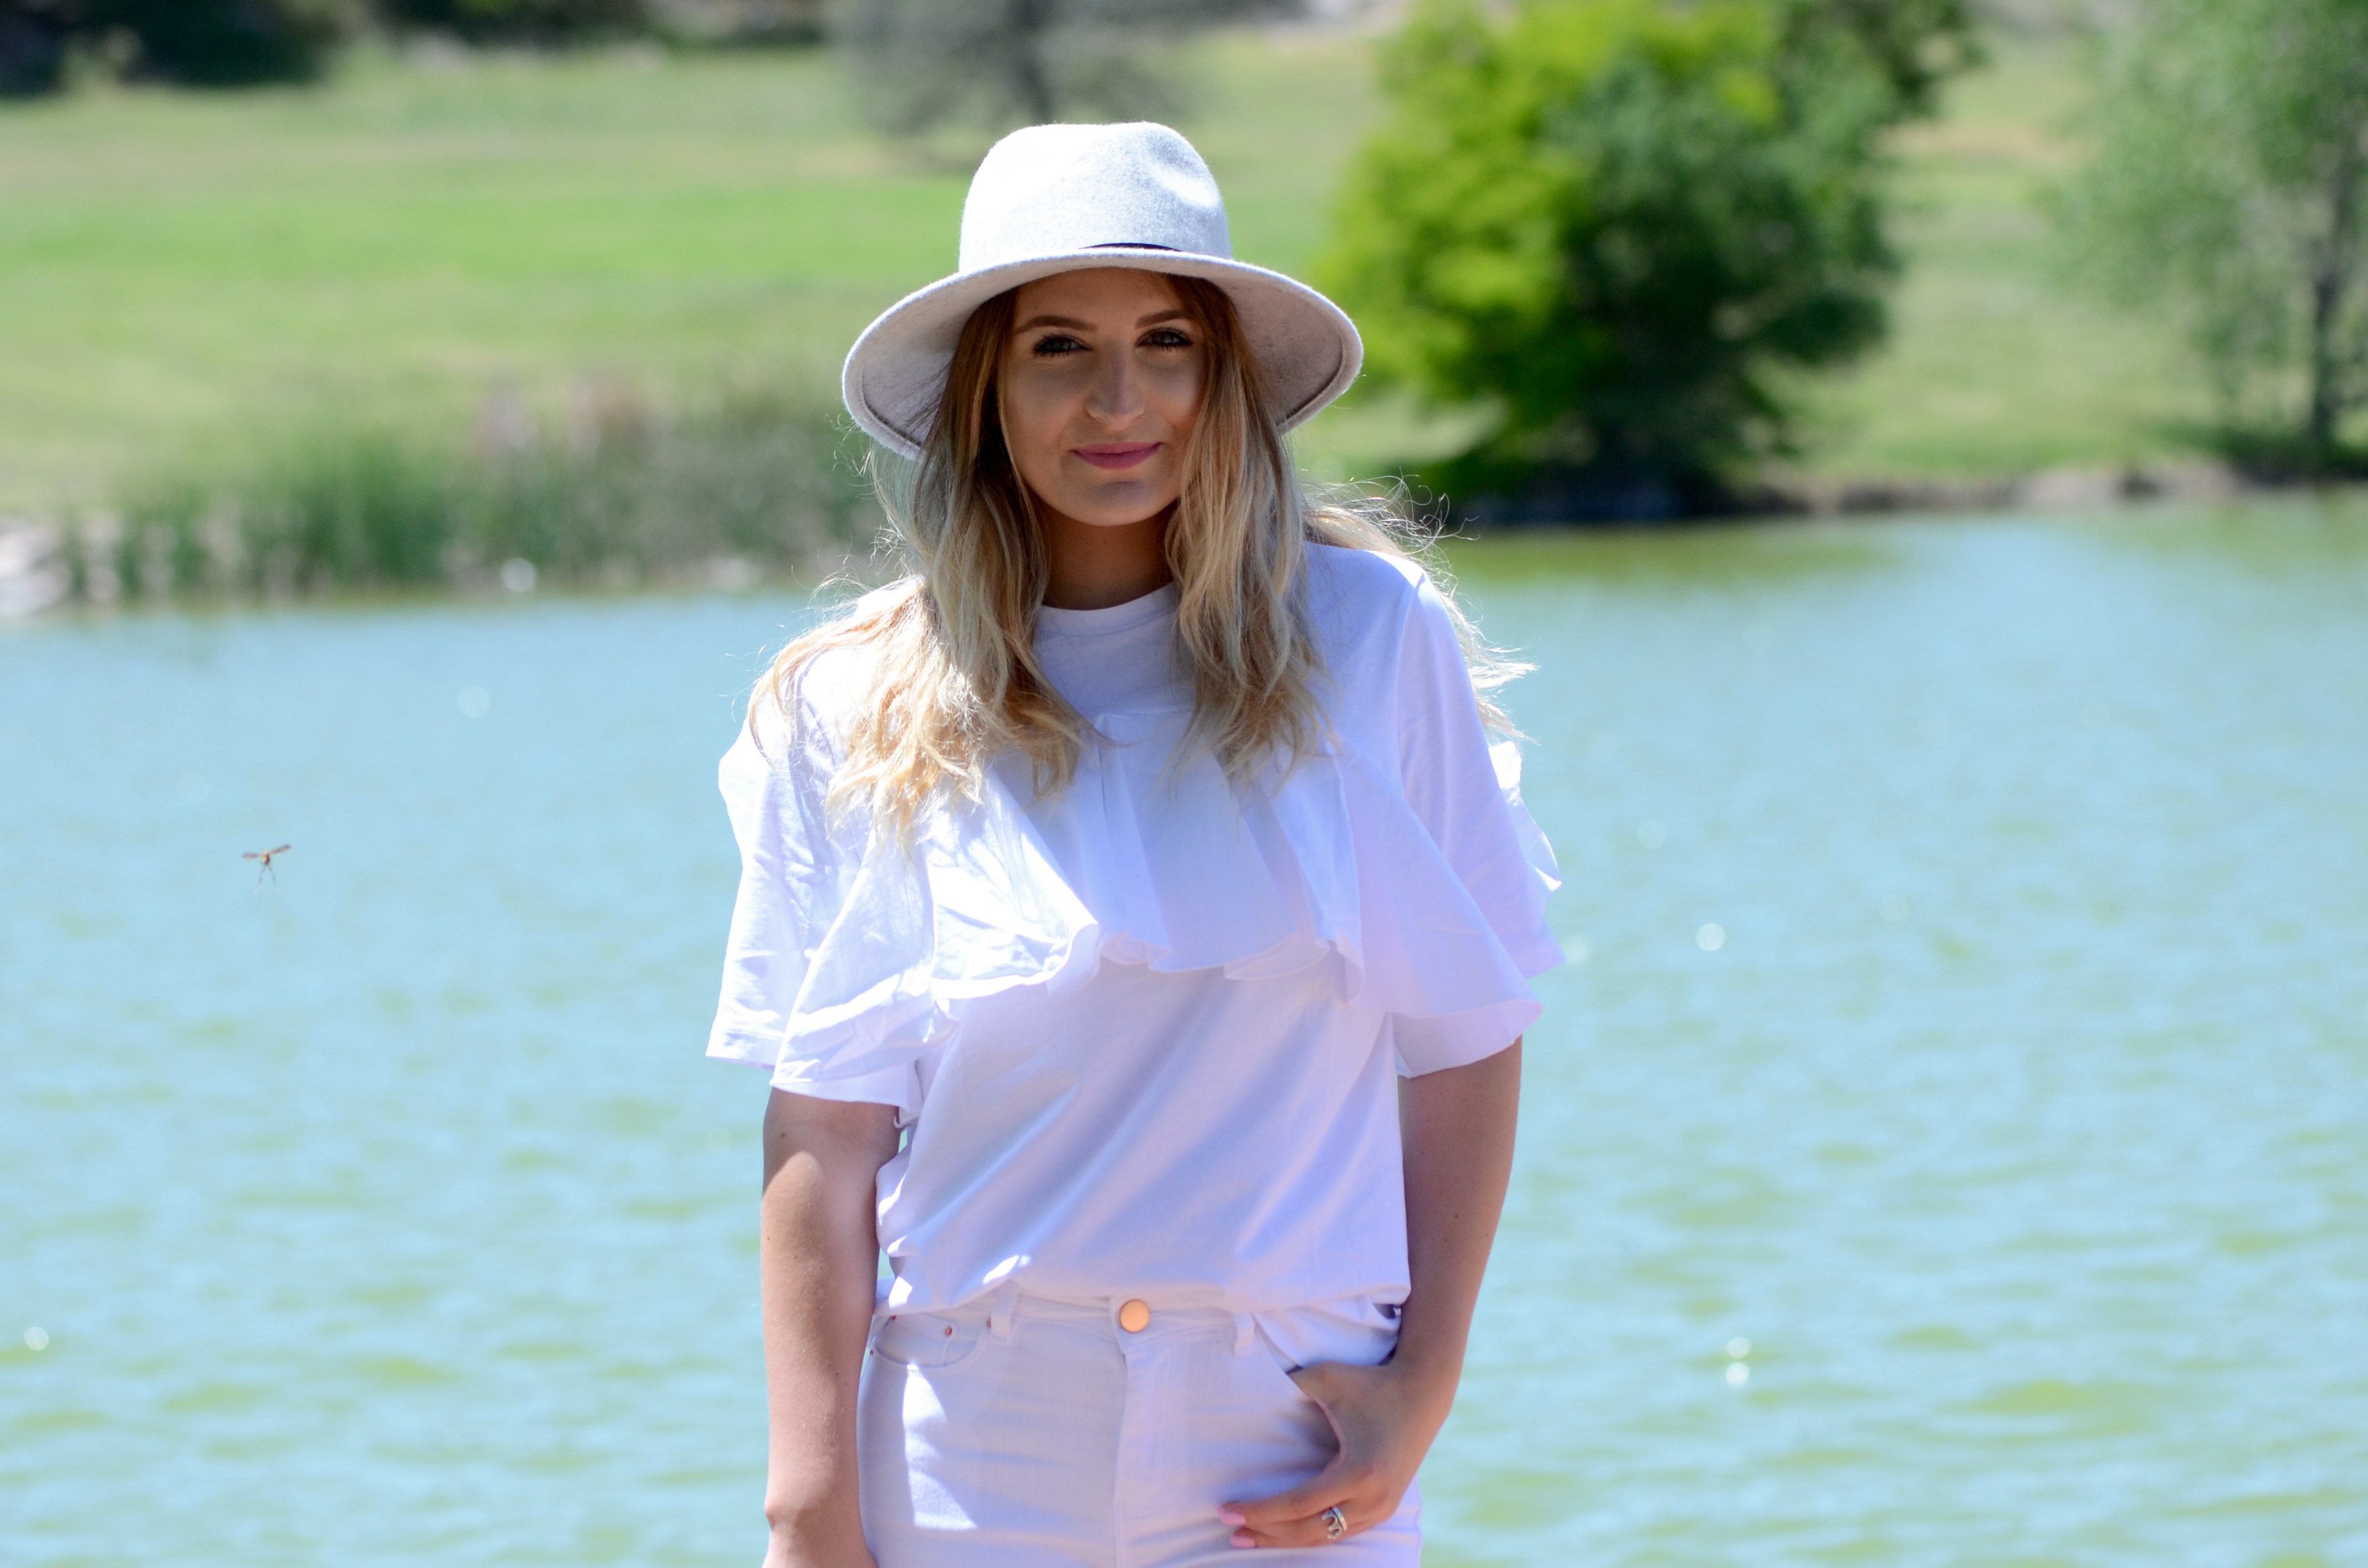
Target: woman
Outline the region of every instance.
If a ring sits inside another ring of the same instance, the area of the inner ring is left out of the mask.
[[[1529,979],[1560,960],[1542,916],[1553,861],[1513,792],[1510,745],[1491,755],[1460,617],[1377,524],[1304,499],[1281,437],[1354,379],[1360,347],[1347,317],[1304,285],[1231,260],[1222,202],[1198,153],[1163,126],[1034,127],[989,152],[964,207],[959,273],[888,311],[855,346],[844,379],[849,410],[884,447],[917,460],[890,507],[916,572],[784,651],[722,774],[745,864],[712,1054],[769,1068],[760,1268],[771,1422],[767,1508],[774,1568],[1205,1564],[1241,1548],[1313,1549],[1343,1564],[1417,1562],[1416,1469],[1448,1413],[1509,1165]]]

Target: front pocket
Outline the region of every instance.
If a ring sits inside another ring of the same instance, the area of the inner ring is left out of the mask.
[[[975,1350],[986,1329],[984,1316],[949,1316],[922,1312],[901,1312],[882,1320],[874,1336],[871,1349],[884,1360],[905,1366],[927,1369],[947,1369],[965,1359]]]
[[[1296,1368],[1260,1326],[1255,1333],[1255,1344],[1245,1354],[1257,1367],[1272,1372],[1275,1380],[1293,1396],[1303,1400],[1309,1398],[1290,1375]]]

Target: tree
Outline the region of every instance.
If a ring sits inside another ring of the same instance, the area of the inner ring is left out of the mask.
[[[54,90],[61,83],[66,50],[80,18],[81,6],[73,0],[0,0],[0,97],[39,96]]]
[[[2267,425],[2271,447],[2315,471],[2339,463],[2345,418],[2368,402],[2368,0],[2153,0],[2121,34],[2105,37],[2095,157],[2060,194],[2059,211],[2076,267],[2106,294],[2130,305],[2171,308],[2215,381],[2230,434],[2240,440]]]
[[[442,31],[472,42],[502,42],[554,45],[590,38],[611,37],[648,30],[652,20],[647,0],[377,0],[376,8],[391,25]]]
[[[1297,9],[1289,0],[831,0],[825,10],[829,36],[850,51],[862,71],[866,113],[889,130],[909,132],[967,115],[999,125],[1048,122],[1063,116],[1096,113],[1141,117],[1173,112],[1178,95],[1167,80],[1141,63],[1142,46],[1156,38],[1248,16]]]
[[[0,0],[0,97],[40,95],[60,87],[68,51],[116,37],[131,40],[130,71],[137,76],[195,86],[237,86],[312,79],[320,74],[354,20],[351,0]]]
[[[1958,0],[1528,0],[1506,11],[1474,0],[1429,0],[1387,48],[1383,85],[1395,112],[1358,154],[1323,274],[1366,330],[1374,379],[1407,386],[1431,403],[1492,406],[1495,427],[1474,450],[1429,476],[1452,492],[1555,492],[1548,506],[1637,516],[1715,506],[1742,463],[1791,445],[1786,375],[1845,362],[1881,339],[1896,259],[1884,236],[1884,131],[1930,108],[1941,80],[1971,56],[1970,25]]]
[[[133,75],[190,86],[232,86],[312,80],[324,73],[337,48],[370,13],[393,27],[437,28],[475,42],[551,44],[652,30],[653,0],[0,0],[0,97],[36,96],[60,87],[71,51],[120,38],[131,41],[129,69]],[[802,12],[810,18],[815,0],[781,0],[768,9],[775,20],[791,22]]]
[[[320,75],[351,26],[349,7],[340,0],[86,0],[84,9],[89,29],[98,34],[120,29],[138,40],[134,74],[194,86],[238,86],[309,80]]]

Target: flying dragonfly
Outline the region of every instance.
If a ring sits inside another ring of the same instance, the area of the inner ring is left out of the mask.
[[[290,851],[292,846],[287,843],[274,848],[259,851],[246,851],[241,858],[259,862],[256,885],[258,890],[268,875],[276,888],[277,877],[272,863],[275,858]]]

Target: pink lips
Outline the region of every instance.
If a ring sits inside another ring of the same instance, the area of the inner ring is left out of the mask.
[[[1098,445],[1072,449],[1074,454],[1094,466],[1108,470],[1121,470],[1133,467],[1144,460],[1158,449],[1161,443],[1145,443]]]

